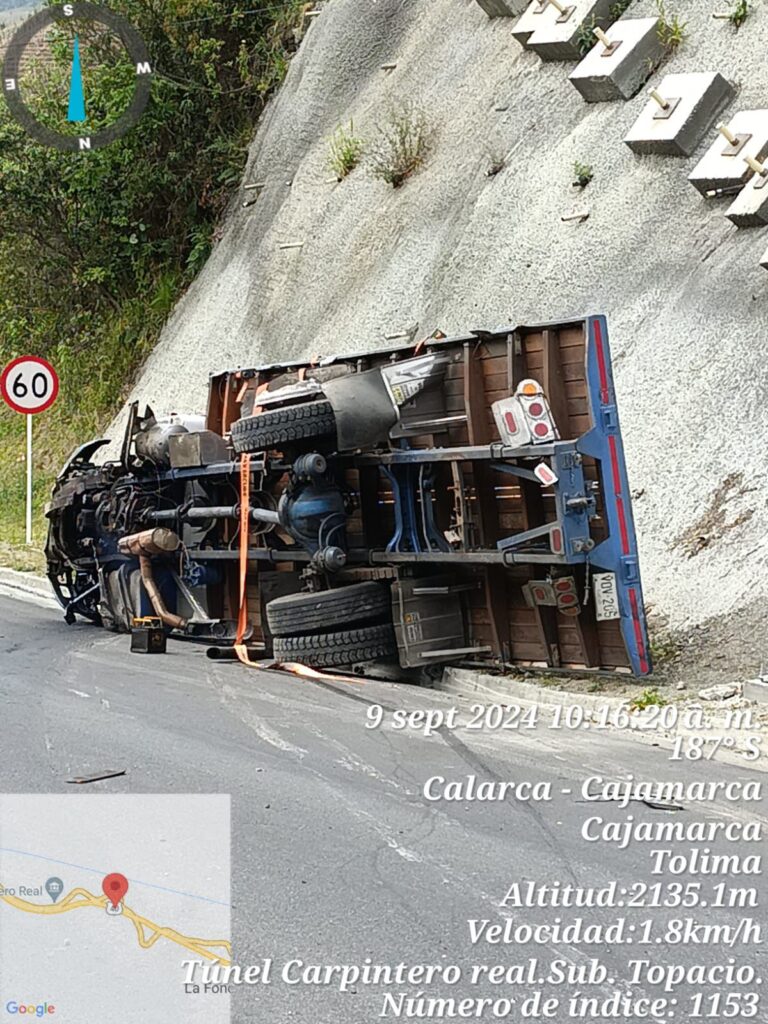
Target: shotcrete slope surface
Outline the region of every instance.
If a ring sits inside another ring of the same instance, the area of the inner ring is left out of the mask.
[[[171,319],[134,390],[135,396],[163,410],[204,409],[208,372],[225,367],[384,347],[386,336],[412,331],[418,338],[438,327],[448,333],[601,312],[608,314],[623,429],[635,502],[647,602],[677,626],[753,606],[768,592],[766,470],[768,415],[765,343],[768,276],[758,265],[768,231],[735,229],[723,216],[727,203],[704,201],[685,178],[713,137],[711,132],[693,159],[635,157],[621,141],[647,99],[587,106],[566,78],[572,64],[544,64],[511,38],[512,19],[489,20],[474,0],[330,0],[307,33],[283,86],[263,117],[251,150],[244,182],[266,182],[257,203],[244,207],[255,191],[238,194],[213,255]],[[768,88],[761,73],[768,36],[768,4],[760,3],[739,33],[712,17],[714,2],[676,0],[673,6],[688,22],[688,40],[662,71],[719,71],[739,87],[731,111],[768,107]],[[355,134],[371,138],[393,103],[414,99],[424,111],[435,138],[426,166],[396,191],[360,167],[338,185],[327,165],[328,139],[338,125],[353,123]],[[582,193],[572,185],[574,160],[592,165],[595,179]],[[652,3],[635,0],[625,17],[652,15]],[[485,173],[497,154],[506,154],[504,169],[492,178]],[[584,224],[560,219],[580,210],[591,214]]]

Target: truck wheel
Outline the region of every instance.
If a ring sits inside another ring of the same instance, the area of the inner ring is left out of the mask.
[[[273,599],[265,608],[270,631],[274,637],[290,637],[328,631],[333,628],[365,622],[391,620],[389,587],[373,580],[341,587],[323,592],[290,594]]]
[[[282,662],[297,662],[308,666],[321,668],[347,665],[395,655],[397,646],[393,628],[390,624],[361,627],[356,629],[299,637],[275,637],[273,651],[275,660]]]
[[[336,432],[335,420],[331,405],[328,401],[322,400],[282,408],[242,418],[233,423],[231,429],[232,442],[236,452],[243,453],[263,451],[278,445],[303,439],[334,436]]]

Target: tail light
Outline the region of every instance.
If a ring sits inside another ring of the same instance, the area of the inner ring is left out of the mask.
[[[549,581],[537,580],[532,580],[523,586],[522,590],[527,604],[531,607],[544,606],[556,606],[557,602],[555,592],[552,585]]]
[[[575,616],[580,613],[580,609],[579,598],[576,586],[576,581],[574,577],[560,577],[553,582],[557,606],[558,610],[564,615]]]
[[[553,606],[565,616],[578,616],[581,610],[575,577],[557,577],[552,580],[532,580],[523,586],[523,593],[527,604],[532,607],[541,606]]]
[[[516,447],[532,444],[546,443],[560,438],[548,403],[538,382],[529,378],[520,382],[516,389],[515,395],[493,403],[492,409],[500,437],[508,445]]]
[[[523,411],[517,398],[513,396],[493,403],[492,409],[500,438],[505,444],[512,447],[520,447],[531,443],[531,435]]]
[[[559,435],[554,422],[548,402],[538,382],[532,379],[526,379],[521,381],[516,390],[516,396],[526,419],[532,443],[546,443],[558,439]]]

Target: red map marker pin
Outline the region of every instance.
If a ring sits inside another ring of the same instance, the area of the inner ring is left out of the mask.
[[[117,908],[128,890],[129,886],[128,880],[121,873],[111,873],[105,877],[102,884],[102,888],[104,893],[112,904],[114,908]]]

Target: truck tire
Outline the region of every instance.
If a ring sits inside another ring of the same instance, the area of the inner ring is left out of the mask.
[[[391,609],[389,588],[385,585],[374,581],[366,581],[322,592],[291,594],[276,598],[267,604],[266,613],[270,631],[274,637],[290,637],[329,631],[329,629],[366,622],[391,620]]]
[[[262,451],[290,442],[305,439],[334,436],[336,432],[335,420],[331,405],[328,401],[322,400],[286,407],[242,418],[233,423],[231,429],[232,444],[236,452],[243,453]]]
[[[297,662],[308,666],[320,668],[348,665],[394,655],[398,649],[392,624],[361,627],[356,629],[298,637],[275,637],[273,650],[274,658],[281,662]]]

